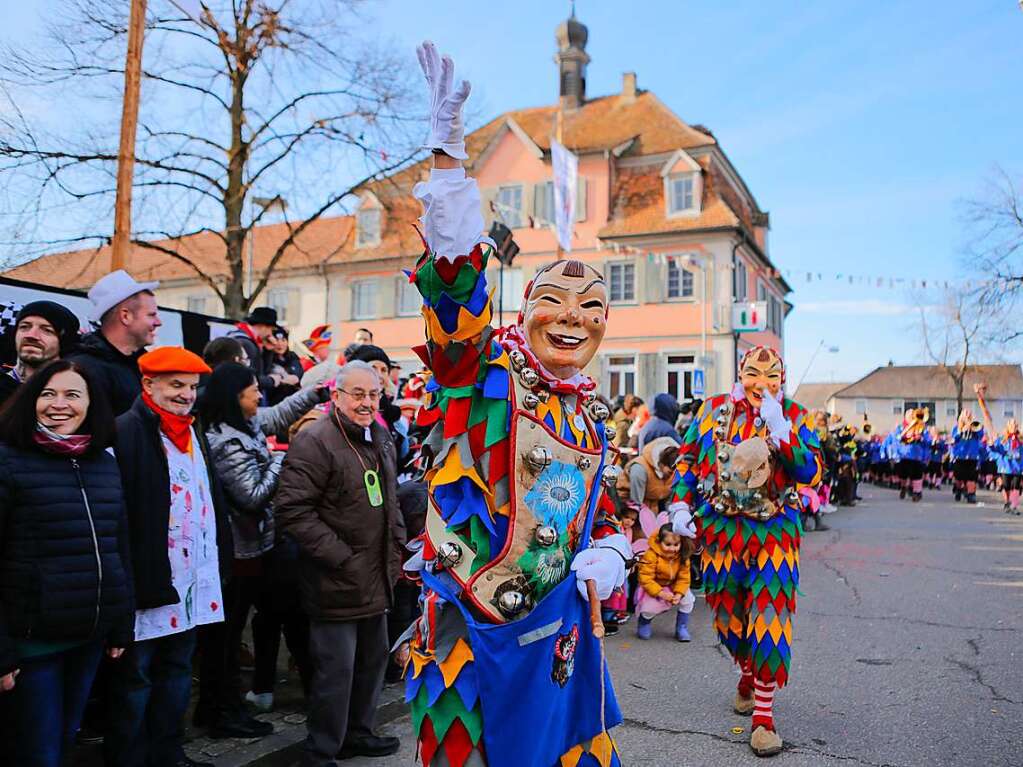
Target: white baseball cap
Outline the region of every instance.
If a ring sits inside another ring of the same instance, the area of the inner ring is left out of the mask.
[[[124,270],[117,270],[106,275],[96,282],[87,294],[92,306],[91,319],[98,323],[105,313],[123,301],[143,291],[153,292],[159,286],[159,282],[151,282],[139,283]]]

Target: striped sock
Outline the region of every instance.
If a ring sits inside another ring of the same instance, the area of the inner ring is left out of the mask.
[[[774,731],[773,714],[773,701],[777,686],[776,682],[765,682],[759,679],[755,679],[755,706],[751,726],[754,730],[759,726],[763,726],[769,730]]]
[[[753,694],[754,684],[754,679],[752,673],[752,666],[750,658],[740,661],[741,675],[737,689],[740,696],[747,699]]]

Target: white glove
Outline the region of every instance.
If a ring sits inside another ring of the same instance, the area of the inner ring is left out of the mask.
[[[445,154],[456,159],[465,160],[469,158],[465,150],[462,108],[471,90],[471,84],[463,79],[457,89],[453,90],[454,63],[449,56],[441,57],[433,43],[427,40],[416,49],[419,61],[427,81],[431,96],[430,119],[430,132],[424,148],[443,150]]]
[[[673,532],[679,535],[693,539],[696,539],[696,531],[690,507],[685,502],[679,501],[668,505],[668,513],[671,519]]]
[[[571,568],[576,574],[578,591],[584,600],[588,600],[586,581],[594,580],[600,601],[609,598],[614,589],[624,584],[626,575],[624,562],[633,555],[624,535],[614,535],[596,542],[594,547],[588,548],[578,554],[573,560]]]
[[[780,445],[782,441],[788,437],[792,429],[792,423],[785,417],[780,400],[768,391],[764,391],[760,410],[760,414],[767,425],[771,436],[775,443]]]

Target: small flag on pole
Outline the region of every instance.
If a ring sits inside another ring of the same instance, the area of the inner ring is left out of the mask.
[[[561,248],[566,252],[571,251],[573,225],[575,220],[576,193],[578,181],[578,158],[557,141],[552,139],[551,146],[554,183],[555,217],[557,236]]]

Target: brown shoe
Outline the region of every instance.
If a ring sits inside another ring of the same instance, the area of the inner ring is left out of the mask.
[[[755,755],[759,757],[769,757],[782,752],[783,744],[781,737],[775,731],[769,730],[763,726],[758,726],[751,735],[750,746]]]
[[[754,709],[754,698],[752,695],[748,698],[744,697],[738,692],[736,692],[733,708],[735,713],[744,716],[750,716]]]

